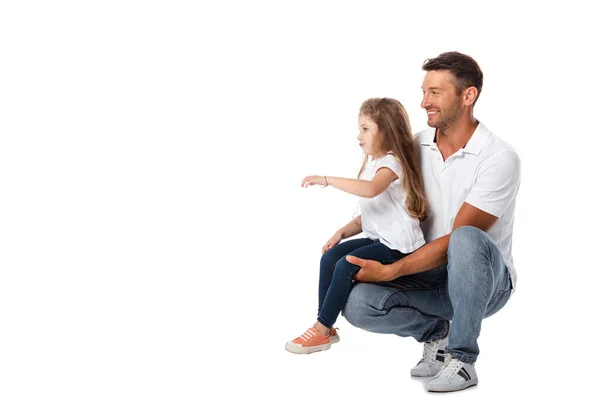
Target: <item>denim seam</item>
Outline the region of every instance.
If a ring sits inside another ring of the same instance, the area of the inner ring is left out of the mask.
[[[485,289],[482,294],[481,302],[479,302],[477,311],[475,317],[480,319],[479,324],[479,331],[481,328],[481,322],[483,319],[488,302],[485,300],[491,298],[491,289],[488,288],[488,283],[489,279],[488,274],[492,274],[491,266],[483,273],[483,286]],[[461,353],[457,353],[449,349],[448,350],[452,357],[466,363],[473,364],[476,360],[477,356],[475,355]],[[484,235],[483,240],[481,240],[482,244],[487,248],[487,256],[486,258],[491,265],[491,259],[492,251],[489,239]],[[475,347],[478,339],[478,333],[468,345],[469,348]]]
[[[442,305],[442,308],[444,312],[450,321],[452,318],[452,316],[449,309],[448,304],[448,303],[445,298],[444,293],[444,288],[446,288],[442,286],[437,289],[438,296]]]
[[[484,283],[483,287],[486,289],[482,292],[482,297],[479,305],[479,309],[476,317],[479,318],[480,315],[482,321],[485,313],[484,308],[487,307],[487,303],[486,298],[489,298],[490,296],[486,294],[488,286],[488,273],[492,273],[489,270],[484,272]],[[476,345],[477,341],[477,336],[479,335],[474,335],[473,341],[471,342],[469,347],[473,347]],[[481,321],[479,323],[481,326]]]
[[[484,279],[483,286],[486,290],[483,291],[481,300],[479,304],[479,309],[476,317],[479,318],[481,316],[479,324],[480,324],[479,331],[481,328],[481,321],[483,320],[487,303],[486,298],[490,298],[491,294],[489,291],[488,284],[489,279],[488,274],[492,273],[490,264],[490,268],[484,271]],[[485,238],[484,243],[487,248],[488,259],[491,265],[491,250],[489,241]],[[464,360],[459,360],[464,362],[473,363],[476,357],[472,356],[463,356]],[[477,335],[475,335],[474,339],[469,345],[469,347],[474,347],[477,342]]]
[[[442,303],[442,308],[444,312],[450,321],[452,317],[447,306],[447,303],[444,296],[443,289],[444,291],[445,287],[447,292],[447,279],[444,285],[440,285],[435,289],[437,289],[438,297],[440,300],[441,305]],[[440,268],[437,268],[436,273],[436,281],[439,283],[441,280],[441,273]],[[446,270],[447,272],[447,268],[446,266]]]

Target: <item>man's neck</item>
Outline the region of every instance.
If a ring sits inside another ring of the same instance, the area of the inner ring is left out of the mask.
[[[436,128],[436,138],[437,146],[445,160],[467,144],[475,131],[479,123],[474,117],[470,116],[469,117],[460,119],[451,126],[445,129]]]

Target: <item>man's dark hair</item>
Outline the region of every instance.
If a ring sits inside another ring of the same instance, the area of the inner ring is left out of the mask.
[[[477,62],[470,56],[457,52],[445,52],[435,58],[426,60],[421,68],[425,71],[449,70],[455,78],[454,85],[458,95],[467,88],[472,86],[477,89],[477,96],[473,104],[476,102],[481,92],[483,83],[483,74]]]

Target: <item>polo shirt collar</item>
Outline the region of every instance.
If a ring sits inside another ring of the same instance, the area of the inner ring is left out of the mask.
[[[482,123],[478,121],[479,123],[476,129],[471,137],[465,146],[461,150],[468,153],[478,155],[483,148],[485,143],[489,137],[491,133],[486,126]],[[436,128],[429,128],[424,134],[423,140],[421,144],[422,145],[431,147],[433,149],[437,149],[437,145],[435,136]]]
[[[423,136],[421,141],[421,145],[430,147],[434,148],[438,148],[435,142],[435,135],[436,129],[434,128],[429,128],[422,134]]]
[[[484,146],[491,133],[480,121],[471,138],[469,140],[463,149],[463,151],[469,153],[477,155],[480,153]]]

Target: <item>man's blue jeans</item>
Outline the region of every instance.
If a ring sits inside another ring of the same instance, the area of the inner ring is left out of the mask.
[[[353,278],[361,268],[346,261],[346,256],[351,255],[365,259],[378,261],[384,264],[390,264],[405,256],[401,251],[390,249],[378,241],[365,238],[345,241],[335,246],[322,255],[320,266],[319,295],[318,321],[328,328],[332,327],[344,306],[353,283]]]
[[[451,234],[448,252],[448,263],[437,268],[416,274],[401,277],[391,282],[373,283],[358,283],[351,289],[343,314],[351,324],[368,331],[414,337],[419,343],[444,338],[449,332],[449,343],[446,349],[454,358],[467,363],[474,363],[479,353],[477,342],[483,318],[490,316],[500,310],[509,299],[512,287],[508,271],[499,250],[487,233],[475,227],[465,226],[457,229]]]

